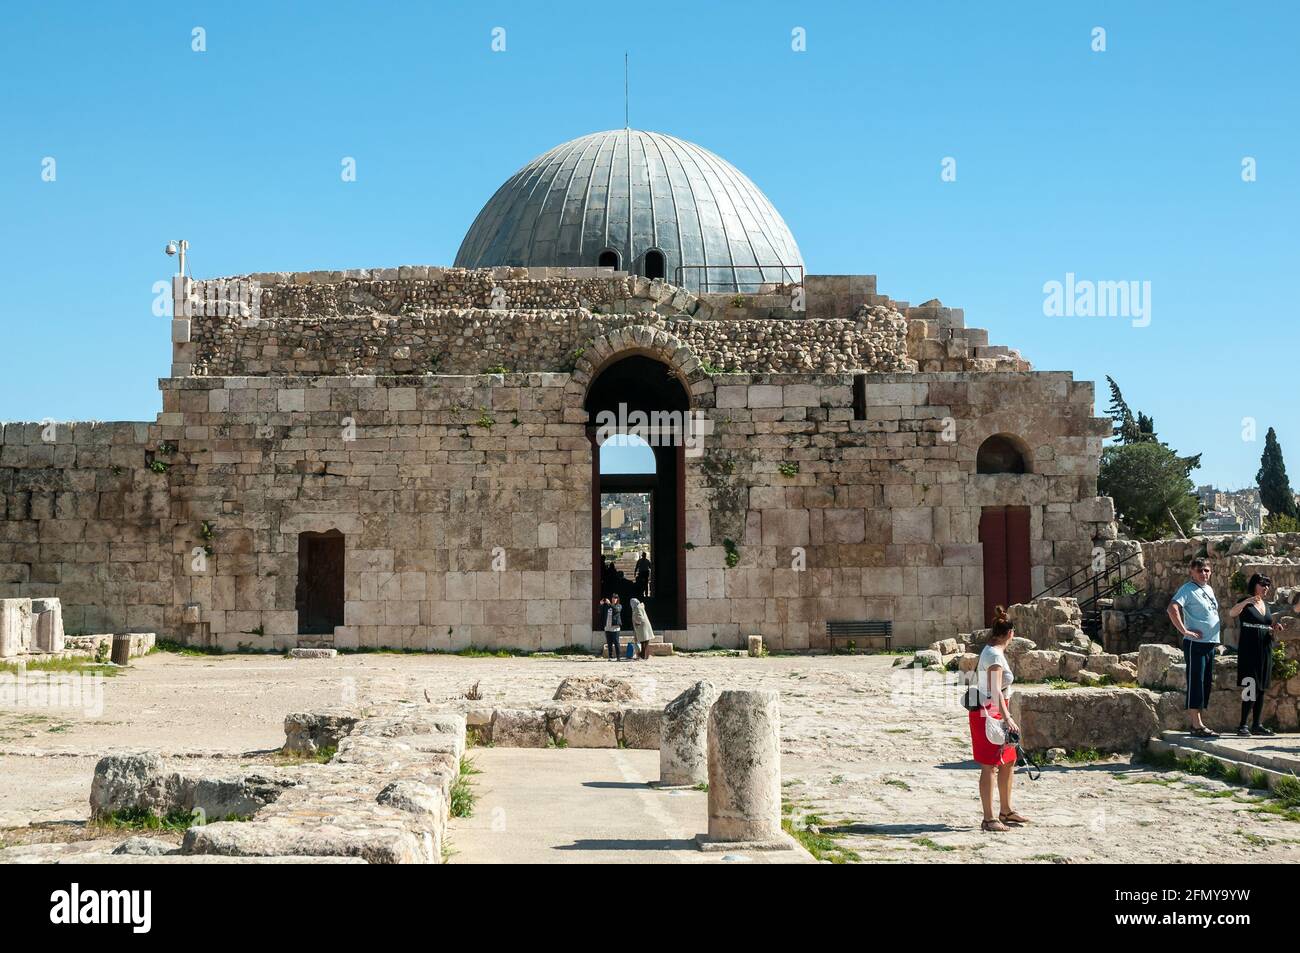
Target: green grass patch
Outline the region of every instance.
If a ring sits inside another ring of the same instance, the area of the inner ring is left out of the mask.
[[[472,816],[477,796],[474,790],[471,776],[481,773],[469,758],[461,757],[457,778],[451,787],[450,796],[450,816],[461,818],[468,818]]]
[[[163,652],[189,657],[220,655],[225,654],[223,650],[217,646],[200,647],[187,645],[171,639],[158,639],[147,654]]]
[[[1158,770],[1180,771],[1184,773],[1248,786],[1253,789],[1267,789],[1267,779],[1263,772],[1230,765],[1198,752],[1181,759],[1172,752],[1144,752],[1139,761],[1146,766]],[[1289,821],[1300,822],[1300,780],[1293,776],[1279,780],[1265,798],[1250,801],[1256,805],[1250,812],[1277,816]],[[1194,791],[1198,796],[1215,798],[1234,795],[1235,792],[1208,791],[1202,788]],[[1138,783],[1158,783],[1155,779]]]
[[[704,792],[709,792],[709,784],[706,780],[706,782],[700,782],[693,786],[693,790]]]
[[[337,746],[325,746],[312,753],[280,751],[277,761],[284,764],[320,763],[324,764],[330,762],[337,753]]]
[[[891,786],[897,787],[903,790],[907,791],[911,790],[910,786],[904,781],[900,779],[895,779],[891,778],[884,781],[884,784]]]
[[[782,828],[812,855],[817,861],[828,861],[833,864],[857,863],[863,860],[858,853],[838,843],[836,837],[825,833],[815,833],[803,826],[796,827],[790,817],[782,818]]]
[[[942,852],[950,852],[956,850],[954,846],[940,844],[927,837],[918,837],[913,839],[913,842],[921,846],[934,850]]]
[[[158,831],[183,832],[200,823],[201,816],[200,812],[173,811],[165,815],[159,815],[142,808],[132,808],[121,810],[95,820],[91,824],[105,829],[123,831]],[[250,821],[252,815],[232,815],[216,818],[208,818],[204,823],[214,823],[219,821],[234,822]]]
[[[547,747],[550,748],[563,749],[568,747],[568,741],[563,736],[548,738]]]
[[[86,675],[99,675],[105,677],[114,677],[122,673],[123,668],[106,663],[95,661],[85,656],[75,656],[66,658],[57,658],[21,663],[0,663],[0,671],[17,675],[23,671]]]

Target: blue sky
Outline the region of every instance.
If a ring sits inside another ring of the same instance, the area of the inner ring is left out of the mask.
[[[1297,483],[1300,461],[1293,281],[1297,267],[1300,60],[1293,51],[1300,15],[1293,4],[1099,3],[548,4],[518,3],[54,3],[10,6],[0,36],[0,225],[1,419],[150,419],[161,409],[155,381],[169,372],[169,327],[152,313],[153,285],[173,270],[161,250],[167,238],[188,238],[196,277],[255,271],[450,263],[475,213],[507,176],[538,153],[577,135],[623,125],[622,51],[632,55],[631,124],[688,138],[722,155],[752,178],[786,217],[812,273],[876,273],[881,292],[916,303],[936,296],[1044,368],[1099,381],[1099,412],[1109,373],[1177,450],[1205,454],[1194,480],[1235,487],[1253,482],[1268,425],[1276,427]],[[1151,325],[1139,328],[1126,318],[1044,317],[1043,284],[1072,272],[1082,279],[1151,282]],[[340,181],[342,157],[356,158],[357,182]],[[491,52],[491,29],[506,28],[506,52]],[[191,51],[192,28],[206,29],[207,52]],[[943,158],[956,158],[957,181],[940,181]],[[1256,158],[1258,181],[1241,181],[1245,156]],[[1091,30],[1105,27],[1107,51],[1092,52]],[[806,29],[807,51],[791,50],[792,28]],[[41,181],[43,158],[56,159],[56,181]],[[1245,417],[1257,421],[1257,440],[1241,439]]]

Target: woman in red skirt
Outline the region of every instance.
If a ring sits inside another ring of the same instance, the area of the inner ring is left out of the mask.
[[[968,712],[974,760],[982,767],[979,785],[983,812],[982,831],[1003,832],[1010,830],[1008,825],[1022,825],[1029,821],[1013,810],[1011,800],[1016,754],[1015,746],[1003,744],[998,740],[1007,729],[1018,732],[1019,728],[1010,714],[1008,703],[1009,689],[1014,677],[1003,649],[1014,636],[1014,629],[1002,605],[995,608],[995,621],[978,663],[977,675],[980,698],[980,708]],[[1002,811],[994,818],[992,808],[993,782],[995,770]]]

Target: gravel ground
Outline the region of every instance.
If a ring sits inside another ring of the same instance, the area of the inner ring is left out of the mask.
[[[1016,808],[1033,822],[1007,834],[983,834],[965,713],[939,674],[894,670],[891,656],[775,656],[762,659],[693,655],[614,663],[585,657],[471,658],[429,655],[365,654],[326,660],[290,660],[275,656],[187,657],[160,652],[134,661],[128,672],[102,681],[102,713],[93,718],[75,709],[0,708],[0,841],[27,842],[58,823],[84,822],[93,763],[109,750],[154,749],[167,755],[209,759],[225,771],[244,761],[265,762],[283,740],[283,717],[290,711],[365,701],[422,700],[455,704],[476,683],[485,703],[543,703],[567,674],[613,673],[652,680],[661,705],[697,679],[708,678],[723,687],[778,690],[782,703],[784,784],[794,809],[833,836],[832,848],[843,859],[883,862],[1280,862],[1300,860],[1300,824],[1261,810],[1247,792],[1220,782],[1145,769],[1125,757],[1045,769],[1039,782],[1016,775]]]

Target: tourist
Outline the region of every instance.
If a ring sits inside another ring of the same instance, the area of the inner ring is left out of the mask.
[[[633,597],[629,603],[632,614],[632,624],[636,640],[640,648],[639,658],[644,661],[648,656],[648,645],[653,639],[654,634],[643,602]]]
[[[1208,707],[1212,688],[1215,653],[1220,642],[1219,604],[1210,584],[1212,569],[1208,558],[1198,557],[1192,560],[1189,570],[1190,580],[1179,587],[1166,610],[1174,628],[1183,636],[1182,645],[1186,666],[1185,708],[1192,713],[1192,735],[1207,738],[1219,737],[1204,724],[1203,713]]]
[[[968,713],[974,759],[981,767],[979,787],[983,811],[982,832],[1007,832],[1010,826],[1028,823],[1027,819],[1012,809],[1012,786],[1016,761],[1016,745],[1006,737],[1007,730],[1019,734],[1019,728],[1009,712],[1009,690],[1014,678],[1004,650],[1014,636],[1014,627],[1002,605],[995,608],[995,621],[977,665],[977,681],[979,692],[979,706]],[[992,810],[994,777],[996,772],[1001,811],[995,819]]]
[[[611,660],[619,661],[619,637],[622,621],[618,595],[616,593],[601,602],[607,650]]]
[[[651,570],[651,564],[647,553],[643,551],[636,563],[634,569],[634,582],[638,597],[644,601],[648,593]]]
[[[1272,666],[1273,632],[1282,630],[1281,622],[1275,620],[1267,601],[1272,585],[1270,577],[1255,573],[1248,580],[1246,597],[1229,610],[1230,617],[1240,619],[1237,653],[1238,685],[1243,687],[1242,697],[1241,720],[1237,733],[1241,736],[1261,735],[1268,736],[1276,733],[1260,724],[1265,690],[1269,684]]]

